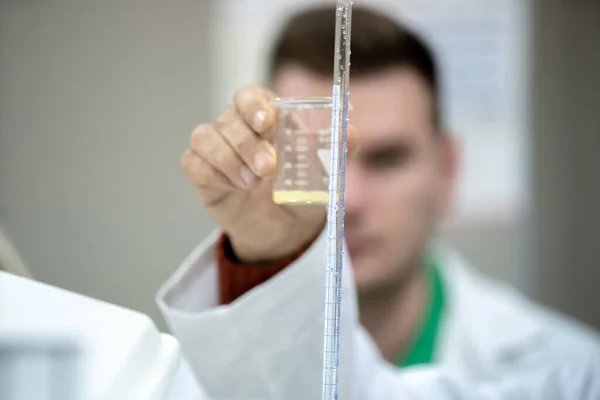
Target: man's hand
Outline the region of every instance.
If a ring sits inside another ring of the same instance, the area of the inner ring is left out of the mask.
[[[273,177],[277,161],[273,145],[276,110],[272,103],[276,96],[268,90],[255,86],[246,86],[237,91],[234,97],[234,106],[223,112],[213,124],[204,124],[197,127],[191,135],[189,148],[185,151],[181,159],[182,168],[196,189],[198,197],[207,211],[229,238],[237,257],[247,263],[273,260],[295,252],[319,234],[325,222],[326,209],[323,205],[280,206],[272,201]],[[354,131],[349,130],[348,141],[349,150],[355,148],[356,141]]]

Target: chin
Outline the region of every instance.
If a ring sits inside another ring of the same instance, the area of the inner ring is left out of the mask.
[[[385,265],[379,257],[363,255],[363,256],[352,258],[353,273],[356,286],[359,293],[374,291],[386,286],[387,283],[394,279],[386,271],[382,271],[382,265]]]

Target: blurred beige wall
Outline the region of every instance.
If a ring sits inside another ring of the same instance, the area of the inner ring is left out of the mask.
[[[536,282],[535,296],[545,303],[591,324],[600,330],[600,296],[597,291],[600,280],[600,245],[600,1],[536,0],[533,37],[534,51],[532,76],[533,132],[533,206],[532,233]]]
[[[179,171],[179,157],[194,126],[207,118],[207,53],[209,37],[208,1],[184,0],[174,2],[121,0],[117,1],[57,0],[37,2],[7,0],[0,2],[0,221],[35,276],[41,281],[110,301],[148,313],[164,326],[154,303],[154,292],[213,225],[197,204],[194,194]]]

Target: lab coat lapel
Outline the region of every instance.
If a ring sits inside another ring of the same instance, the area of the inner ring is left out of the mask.
[[[437,360],[454,366],[467,377],[481,379],[494,378],[504,373],[507,369],[514,368],[533,354],[543,332],[543,326],[534,316],[534,310],[528,310],[528,303],[524,302],[514,289],[483,277],[463,260],[461,256],[451,249],[444,248],[439,250],[442,259],[441,272],[446,282],[447,298],[447,312],[443,325],[443,331]]]

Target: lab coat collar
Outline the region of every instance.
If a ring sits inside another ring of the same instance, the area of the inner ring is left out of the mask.
[[[491,374],[495,366],[513,363],[535,351],[536,346],[541,345],[544,328],[539,318],[535,318],[536,313],[533,304],[526,301],[515,289],[485,277],[469,265],[458,252],[446,246],[436,244],[435,252],[440,258],[441,273],[446,283],[447,297],[446,317],[444,323],[445,333],[441,339],[439,358],[462,363],[469,362],[476,368],[490,366],[490,371],[481,370],[481,374]]]

